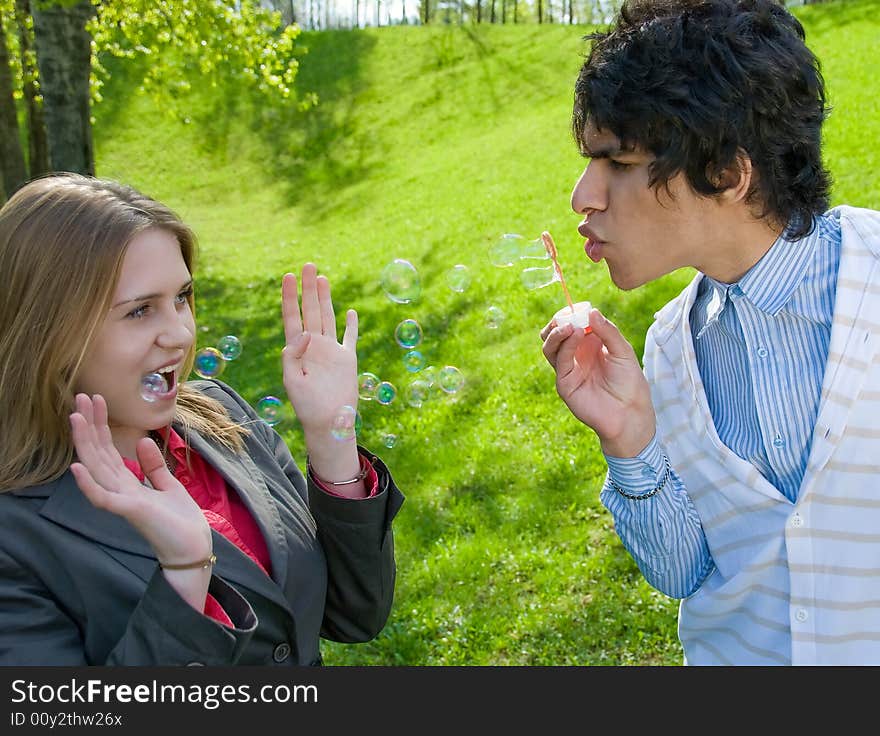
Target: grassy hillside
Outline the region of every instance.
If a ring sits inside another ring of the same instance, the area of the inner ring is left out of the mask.
[[[680,664],[676,625],[677,603],[650,589],[619,542],[597,496],[606,469],[593,434],[573,419],[556,397],[552,372],[540,353],[539,329],[565,301],[559,283],[531,292],[521,285],[517,269],[492,266],[486,251],[503,232],[535,239],[544,228],[553,232],[572,297],[594,301],[621,326],[640,354],[652,313],[682,288],[693,274],[682,271],[633,293],[621,293],[609,282],[606,269],[585,259],[567,198],[583,164],[568,132],[573,83],[584,51],[583,27],[511,26],[470,28],[403,27],[307,34],[298,87],[321,98],[315,109],[257,105],[241,89],[201,90],[182,107],[189,122],[170,116],[127,87],[125,66],[116,68],[95,123],[98,174],[125,180],[170,204],[196,228],[203,246],[196,276],[200,345],[210,345],[229,332],[241,338],[245,350],[222,376],[252,402],[267,394],[283,395],[278,357],[282,341],[278,301],[281,274],[311,259],[331,280],[337,312],[355,306],[361,319],[360,367],[396,384],[400,395],[389,407],[363,401],[361,441],[386,458],[407,500],[395,523],[399,584],[388,626],[374,642],[355,646],[328,644],[327,664]],[[827,128],[828,161],[836,176],[835,201],[880,208],[876,142],[880,137],[876,68],[880,65],[880,26],[870,2],[846,2],[800,9],[812,45],[822,60],[834,111]],[[416,410],[404,401],[410,379],[393,329],[405,317],[418,320],[425,336],[420,348],[430,366],[457,365],[467,379],[456,395],[435,397]],[[380,270],[395,257],[412,261],[421,276],[421,296],[409,305],[391,302],[380,289]],[[447,287],[446,273],[455,264],[467,265],[473,282],[460,294]],[[278,425],[298,459],[304,462],[302,439],[294,417]],[[487,327],[485,313],[493,305],[506,317],[498,328]],[[387,433],[399,436],[393,449],[382,446]]]

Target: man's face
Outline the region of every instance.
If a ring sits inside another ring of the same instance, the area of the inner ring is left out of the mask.
[[[701,267],[710,255],[713,225],[717,219],[717,201],[697,195],[689,186],[683,174],[679,173],[669,181],[669,193],[663,185],[656,189],[649,187],[649,166],[654,159],[653,155],[641,150],[622,150],[620,140],[613,134],[597,129],[589,122],[584,135],[585,153],[591,159],[575,186],[571,196],[572,209],[585,217],[577,231],[586,238],[585,251],[594,262],[606,261],[612,281],[620,288],[626,290],[635,288],[685,266]]]

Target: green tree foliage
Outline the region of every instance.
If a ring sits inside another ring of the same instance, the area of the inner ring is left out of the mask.
[[[304,52],[295,43],[301,29],[295,25],[282,26],[281,14],[249,1],[219,0],[119,0],[108,2],[97,2],[97,15],[89,27],[93,37],[93,101],[101,102],[100,90],[108,72],[101,59],[104,54],[127,59],[148,59],[140,88],[164,100],[178,100],[189,91],[194,70],[204,84],[216,87],[230,80],[243,81],[261,93],[285,99],[291,97],[298,66],[297,56]]]
[[[28,118],[34,99],[27,96],[28,86],[37,91],[36,102],[39,107],[46,98],[62,102],[70,97],[68,89],[52,90],[50,79],[33,79],[34,72],[44,60],[39,57],[51,50],[54,69],[89,74],[91,105],[102,102],[101,90],[110,75],[110,57],[127,61],[142,73],[128,75],[138,90],[151,94],[169,111],[183,117],[193,77],[212,87],[224,85],[249,90],[274,102],[295,99],[294,86],[299,58],[306,50],[295,43],[301,29],[294,24],[284,25],[280,13],[248,0],[91,0],[94,9],[84,27],[91,41],[91,54],[64,57],[66,48],[76,46],[39,36],[47,24],[34,23],[30,15],[17,12],[15,0],[0,0],[4,37],[8,51],[3,62],[12,79],[12,93],[19,108],[28,107]],[[65,141],[59,142],[59,133],[48,126],[50,169],[58,169],[63,150],[89,150],[89,118],[84,129],[71,136],[69,125],[64,128]],[[56,35],[64,25],[65,15],[82,17],[82,0],[34,0],[34,12],[52,19]],[[19,52],[28,38],[33,38],[38,64],[24,65]],[[299,106],[305,108],[317,102],[314,95],[299,98]],[[28,119],[26,142],[29,146],[36,131],[32,121]],[[31,167],[30,176],[40,173],[40,167]],[[89,163],[84,163],[82,172],[89,173]],[[78,23],[67,23],[73,29]]]

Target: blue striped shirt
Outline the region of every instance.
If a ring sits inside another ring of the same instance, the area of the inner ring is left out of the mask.
[[[689,316],[698,369],[718,436],[732,451],[755,466],[763,476],[791,501],[795,501],[806,467],[828,351],[841,246],[840,222],[833,216],[818,216],[812,233],[799,241],[779,237],[760,261],[735,284],[724,284],[704,275]],[[690,596],[714,567],[700,524],[693,524],[696,513],[674,468],[667,486],[648,500],[630,500],[617,493],[607,480],[599,497],[614,518],[616,531],[652,586],[675,598]],[[661,442],[656,436],[636,458],[607,457],[609,479],[636,496],[651,491],[666,473]]]

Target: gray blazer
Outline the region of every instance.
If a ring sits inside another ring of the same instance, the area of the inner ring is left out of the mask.
[[[189,606],[166,581],[148,544],[127,520],[93,507],[80,491],[69,471],[52,483],[0,494],[0,665],[320,665],[319,637],[342,642],[364,642],[376,636],[385,624],[392,604],[396,572],[391,524],[404,499],[383,462],[360,446],[378,473],[379,491],[373,499],[351,500],[330,496],[305,479],[281,437],[230,387],[217,380],[195,381],[191,384],[222,403],[234,420],[250,426],[244,454],[237,454],[192,432],[186,439],[192,448],[224,477],[231,489],[240,494],[263,534],[271,557],[271,579],[236,546],[214,531],[213,544],[217,558],[209,590],[233,621],[234,629],[220,624]]]

